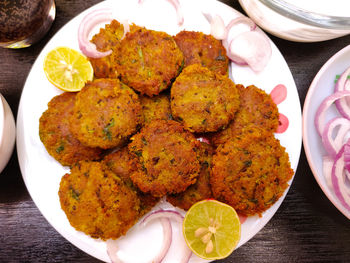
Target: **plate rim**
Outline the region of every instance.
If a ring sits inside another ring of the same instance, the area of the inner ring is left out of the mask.
[[[321,181],[320,176],[322,175],[317,175],[317,170],[312,158],[311,148],[309,147],[309,143],[308,138],[309,132],[307,128],[307,120],[311,111],[309,110],[313,93],[316,91],[316,87],[320,79],[325,73],[330,66],[346,53],[350,52],[350,44],[349,44],[338,51],[329,58],[326,62],[319,70],[313,79],[310,85],[304,102],[302,118],[302,137],[304,148],[305,154],[310,168],[315,179],[322,191],[326,196],[331,203],[346,217],[350,220],[350,215],[346,208],[342,206],[334,195],[332,189],[327,189],[331,191],[326,190]]]
[[[25,136],[22,135],[23,129],[23,115],[22,111],[23,106],[22,95],[21,97],[18,110],[17,119],[19,122],[17,129],[17,142],[18,140],[17,149],[17,153],[20,165],[20,167],[26,187],[32,199],[39,210],[41,214],[54,229],[69,242],[76,247],[88,254],[103,261],[106,259],[97,256],[87,249],[82,245],[76,242],[73,242],[74,238],[72,239],[69,234],[65,233],[59,228],[52,224],[51,221],[38,205],[34,200],[37,200],[32,195],[25,174],[23,160],[21,157],[20,148],[21,144],[24,145],[23,141]],[[261,217],[262,226],[251,233],[253,234],[242,243],[244,244],[254,237],[258,232],[262,230],[265,226],[272,218],[278,210],[280,206],[283,202],[291,187],[295,176],[300,158],[301,152],[302,140],[302,136],[300,136],[300,141],[298,139],[298,151],[294,153],[297,155],[295,165],[294,174],[292,178],[289,182],[289,186],[279,200],[275,204],[275,210],[271,216]],[[271,44],[275,46],[275,47],[278,52],[279,57],[281,57],[287,68],[292,82],[294,83],[292,88],[296,90],[296,95],[298,98],[298,111],[301,110],[300,99],[294,79],[289,67],[283,56],[279,50],[275,45],[269,37]],[[55,35],[65,28],[66,26],[79,16],[80,16],[84,13],[89,12],[95,8],[99,5],[106,2],[113,2],[111,1],[102,1],[84,10],[71,19],[61,28],[55,33]],[[241,15],[245,15],[240,12],[224,3],[216,0],[207,0],[207,1],[220,5],[224,6],[228,9],[232,10]],[[298,127],[303,125],[301,123],[302,115],[298,116]],[[43,48],[42,52],[50,42],[50,40]],[[34,61],[33,66],[37,63]],[[41,52],[37,59],[40,57]],[[26,86],[27,80],[24,86]],[[302,134],[300,129],[300,135]],[[29,76],[31,72],[27,75]]]

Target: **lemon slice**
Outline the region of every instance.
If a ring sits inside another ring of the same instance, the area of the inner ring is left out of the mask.
[[[49,81],[58,88],[64,91],[73,92],[80,91],[84,86],[86,82],[93,79],[93,69],[91,64],[85,56],[79,52],[73,49],[66,47],[57,47],[49,52],[46,56],[44,60],[44,71]]]
[[[215,200],[205,200],[196,203],[188,210],[183,222],[183,232],[185,240],[190,249],[199,257],[209,260],[221,259],[230,255],[238,244],[241,234],[241,226],[239,218],[235,210],[231,206]]]

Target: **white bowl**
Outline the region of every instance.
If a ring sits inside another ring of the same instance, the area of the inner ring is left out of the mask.
[[[0,93],[0,173],[2,172],[9,160],[12,154],[14,147],[16,130],[15,125],[15,121],[11,110],[7,102],[4,97]]]
[[[314,175],[314,176],[320,187],[328,198],[340,212],[342,212],[346,217],[350,219],[350,211],[343,206],[335,194],[334,190],[328,184],[323,174],[323,156],[327,154],[323,146],[322,141],[315,128],[314,121],[317,110],[323,100],[334,92],[335,79],[336,75],[339,75],[345,71],[350,65],[350,45],[349,45],[339,51],[328,60],[322,67],[315,77],[310,86],[304,103],[303,112],[303,140],[305,152],[309,165]],[[326,121],[338,115],[338,114],[333,104],[326,114]]]

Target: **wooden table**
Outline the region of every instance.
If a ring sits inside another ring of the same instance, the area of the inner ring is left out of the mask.
[[[338,211],[322,192],[315,180],[309,168],[304,152],[302,151],[298,168],[292,185],[282,205],[270,222],[253,238],[229,257],[221,262],[350,262],[350,221]],[[9,164],[1,174],[0,179],[0,262],[98,262],[98,260],[86,254],[67,241],[51,227],[38,210],[28,193],[24,184],[19,167],[16,152],[14,152]],[[27,49],[18,50],[0,49],[0,91],[9,103],[16,117],[22,89],[28,74],[35,59],[46,43],[57,31],[73,17],[101,0],[56,0],[57,10],[57,16],[52,28],[47,36],[39,43]],[[301,105],[303,105],[308,88],[313,78],[323,64],[336,52],[350,43],[350,36],[343,37],[335,40],[317,43],[294,43],[270,36],[284,56],[291,70],[298,88]],[[224,0],[225,3],[243,12],[236,0]]]

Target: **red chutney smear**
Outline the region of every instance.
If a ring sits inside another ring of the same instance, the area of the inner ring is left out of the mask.
[[[287,90],[286,86],[282,84],[279,84],[271,91],[270,95],[273,101],[277,104],[279,104],[285,100],[287,96]],[[279,116],[279,125],[276,131],[276,133],[283,133],[287,130],[289,125],[289,121],[287,117],[283,114],[280,113]]]

